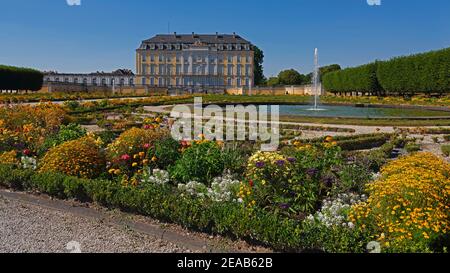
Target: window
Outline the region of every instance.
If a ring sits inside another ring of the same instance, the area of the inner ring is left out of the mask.
[[[69,78],[65,78],[64,81],[66,83],[70,82],[69,81]]]
[[[250,79],[248,78],[246,78],[246,84],[245,82],[246,86],[250,86]]]
[[[78,78],[74,78],[74,83],[77,84],[78,82]]]
[[[237,62],[240,63],[241,61],[241,57],[239,54],[237,57]]]
[[[241,80],[239,77],[237,80],[237,86],[240,87],[241,85]]]
[[[152,53],[150,56],[151,63],[152,62],[156,61],[155,60],[155,57]]]
[[[160,63],[161,62],[163,61],[163,57],[161,53],[158,57]]]
[[[142,67],[141,71],[142,69],[142,73],[140,73],[144,75],[147,74],[147,68],[146,70],[147,66],[148,65],[143,64]]]
[[[245,76],[249,76],[250,75],[250,71],[251,67],[250,65],[246,65],[245,68]]]
[[[159,67],[159,73],[160,75],[164,75],[164,65],[160,64]]]
[[[167,56],[166,59],[167,62],[171,62],[171,57],[169,56]]]
[[[106,84],[106,79],[104,78],[102,80],[101,78],[101,83],[104,87]]]
[[[155,74],[155,66],[153,63],[150,67],[150,74],[153,75]]]
[[[231,63],[233,58],[230,54],[228,57],[228,62]]]
[[[125,80],[126,79],[122,78],[120,80],[120,85],[124,85],[125,84]]]
[[[146,79],[144,78],[142,78],[142,85],[146,85]]]
[[[227,83],[228,86],[232,86],[232,79],[230,78],[228,78]]]
[[[176,78],[176,86],[180,86],[180,78]]]
[[[180,75],[181,73],[181,69],[182,69],[181,65],[176,65],[176,75]]]
[[[129,85],[132,86],[134,85],[134,81],[133,78],[130,78],[129,81]]]
[[[115,81],[115,79],[113,78],[110,79],[110,84],[111,86],[114,85]]]
[[[231,64],[229,64],[227,68],[227,73],[228,75],[232,75],[233,73],[233,65]]]
[[[159,78],[158,84],[159,86],[163,86],[163,78]]]
[[[237,75],[240,76],[241,74],[241,69],[242,71],[241,66],[242,65],[237,65]]]
[[[88,79],[87,78],[83,78],[83,84],[87,85],[88,81]]]
[[[146,54],[142,54],[142,62],[146,62],[146,58],[147,60],[146,55]]]
[[[155,84],[154,78],[152,78],[154,77],[150,78],[150,85],[154,86]]]

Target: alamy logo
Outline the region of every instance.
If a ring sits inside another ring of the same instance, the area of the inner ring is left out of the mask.
[[[380,6],[381,4],[381,0],[367,0],[367,4],[371,6]]]
[[[70,6],[80,6],[81,4],[81,0],[66,0],[67,4]]]

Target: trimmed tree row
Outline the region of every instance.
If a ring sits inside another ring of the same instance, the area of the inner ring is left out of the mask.
[[[442,94],[450,92],[450,47],[442,50],[429,52],[410,56],[394,58],[387,61],[377,61],[373,63],[361,66],[328,73],[322,77],[324,87],[328,92],[337,93],[349,93],[347,92],[366,93],[372,95],[389,95]]]
[[[0,90],[24,90],[37,91],[41,89],[43,84],[43,73],[37,70],[28,68],[24,68],[8,66],[0,65]]]

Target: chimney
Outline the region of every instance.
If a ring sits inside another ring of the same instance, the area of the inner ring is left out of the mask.
[[[218,38],[219,34],[220,33],[216,32],[216,40]]]
[[[174,32],[175,39],[177,36],[177,32]]]
[[[195,34],[196,33],[192,32],[192,36],[194,39]]]
[[[233,38],[236,38],[236,34],[237,33],[233,32]]]

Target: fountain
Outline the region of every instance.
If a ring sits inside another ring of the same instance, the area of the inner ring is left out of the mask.
[[[326,109],[321,109],[318,107],[320,94],[321,94],[320,72],[320,70],[318,58],[318,50],[319,49],[315,48],[314,59],[314,67],[312,83],[312,88],[314,96],[314,107],[309,110],[314,111],[322,111]]]

